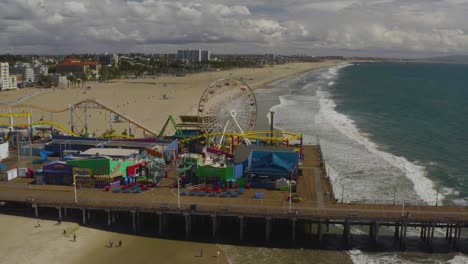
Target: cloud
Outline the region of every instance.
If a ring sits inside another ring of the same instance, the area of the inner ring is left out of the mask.
[[[227,0],[140,0],[136,1],[116,0],[3,0],[0,4],[0,49],[4,52],[29,53],[116,52],[148,51],[153,52],[174,52],[179,48],[205,48],[217,52],[268,52],[283,53],[310,52],[318,56],[317,51],[328,54],[339,53],[354,54],[383,54],[421,56],[433,53],[468,53],[468,26],[465,22],[468,11],[468,0],[259,0],[239,0],[234,2]]]
[[[65,1],[63,10],[64,14],[72,15],[81,15],[86,13],[87,11],[87,10],[84,3],[80,2],[72,1],[68,2],[66,2]]]

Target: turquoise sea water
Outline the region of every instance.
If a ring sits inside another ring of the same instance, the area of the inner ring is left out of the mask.
[[[359,130],[364,133],[384,151],[399,156],[403,156],[409,161],[425,167],[428,178],[435,182],[437,186],[452,188],[463,197],[468,195],[468,161],[468,65],[440,64],[367,63],[355,65],[342,69],[335,84],[329,88],[336,106],[336,111],[344,114],[354,121]]]
[[[353,63],[307,73],[271,84],[268,89],[256,90],[259,112],[264,114],[259,123],[265,130],[268,126],[267,118],[269,110],[275,111],[275,126],[279,129],[302,133],[306,144],[320,143],[335,192],[343,195],[344,202],[414,204],[454,203],[467,205],[463,197],[468,196],[468,191],[465,187],[468,182],[468,108],[468,65],[384,63]],[[391,242],[382,244],[381,251],[376,252],[365,247],[365,241],[356,242],[355,247],[345,253],[353,263],[468,263],[466,255],[458,253],[429,254],[421,251],[418,241],[419,229],[408,229],[408,236],[413,238],[413,242],[408,244],[408,253],[393,251]],[[334,262],[333,257],[344,256],[333,245],[329,245],[330,251],[314,251],[325,262]],[[281,250],[281,254],[307,259],[308,255],[298,250]],[[435,236],[440,238],[441,248],[445,247],[444,232],[437,229]],[[380,232],[391,234],[392,230],[383,228]],[[357,229],[352,231],[358,233],[366,231]],[[254,252],[266,250],[258,247]],[[233,254],[240,258],[243,254]]]

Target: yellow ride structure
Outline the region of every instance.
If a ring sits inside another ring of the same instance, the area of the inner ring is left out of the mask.
[[[114,109],[95,99],[86,99],[62,109],[55,109],[33,104],[22,104],[0,105],[0,110],[5,112],[0,113],[0,117],[6,117],[10,118],[10,123],[13,123],[13,118],[18,117],[18,118],[25,117],[29,120],[31,119],[31,113],[33,109],[49,113],[51,119],[47,121],[54,124],[49,125],[52,125],[57,127],[71,135],[77,135],[83,132],[87,134],[89,130],[88,123],[89,111],[96,109],[103,110],[109,112],[109,117],[114,116],[118,116],[122,123],[128,123],[129,133],[130,135],[130,125],[142,130],[144,135],[157,135],[158,133],[128,116],[115,110]],[[53,122],[53,114],[65,113],[68,112],[70,117],[69,119],[70,129],[64,130],[65,126],[61,125],[54,125],[58,123]],[[109,118],[109,126],[112,130],[112,118]],[[113,134],[113,136],[125,138],[125,135]],[[15,113],[11,112],[16,109]],[[42,120],[41,120],[43,122],[47,122]]]

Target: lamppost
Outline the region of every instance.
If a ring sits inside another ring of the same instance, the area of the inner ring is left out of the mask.
[[[179,210],[181,206],[180,205],[180,178],[178,173],[177,182],[177,190],[178,196],[177,194],[178,200],[178,208]]]
[[[435,206],[438,206],[438,199],[439,191],[439,187],[437,187],[437,191],[436,196]]]
[[[274,113],[275,113],[274,111],[270,111],[270,136],[271,138],[270,142],[271,146],[273,144],[273,140],[272,139],[273,139],[274,123]]]
[[[74,192],[74,201],[76,205],[77,203],[77,196],[76,181],[76,174],[73,174],[73,178]]]

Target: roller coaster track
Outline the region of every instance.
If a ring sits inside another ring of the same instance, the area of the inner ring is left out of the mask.
[[[203,134],[196,136],[180,140],[181,143],[183,143],[191,141],[202,138],[222,136],[229,137],[239,137],[253,139],[269,141],[278,141],[297,140],[301,139],[302,135],[297,133],[278,131],[273,131],[273,135],[271,131],[249,131],[251,132],[239,133],[220,133],[222,132],[215,133]]]
[[[89,104],[95,104],[99,108],[104,109],[114,114],[119,116],[123,119],[150,134],[157,135],[157,132],[143,125],[129,117],[123,114],[116,111],[110,107],[102,103],[95,99],[87,99],[82,101],[81,101],[69,106],[69,107],[62,109],[51,109],[43,106],[32,104],[18,104],[4,105],[0,105],[0,109],[23,108],[32,108],[41,110],[45,112],[54,113],[61,113],[69,111],[72,111],[72,109],[89,107]],[[75,134],[77,133],[72,133]]]
[[[29,126],[49,125],[50,125],[57,128],[73,136],[80,136],[69,129],[62,125],[58,123],[46,121],[37,121],[39,122],[34,122],[29,124],[25,123],[21,124],[14,124],[0,123],[0,126],[13,127],[25,127],[25,128]]]

